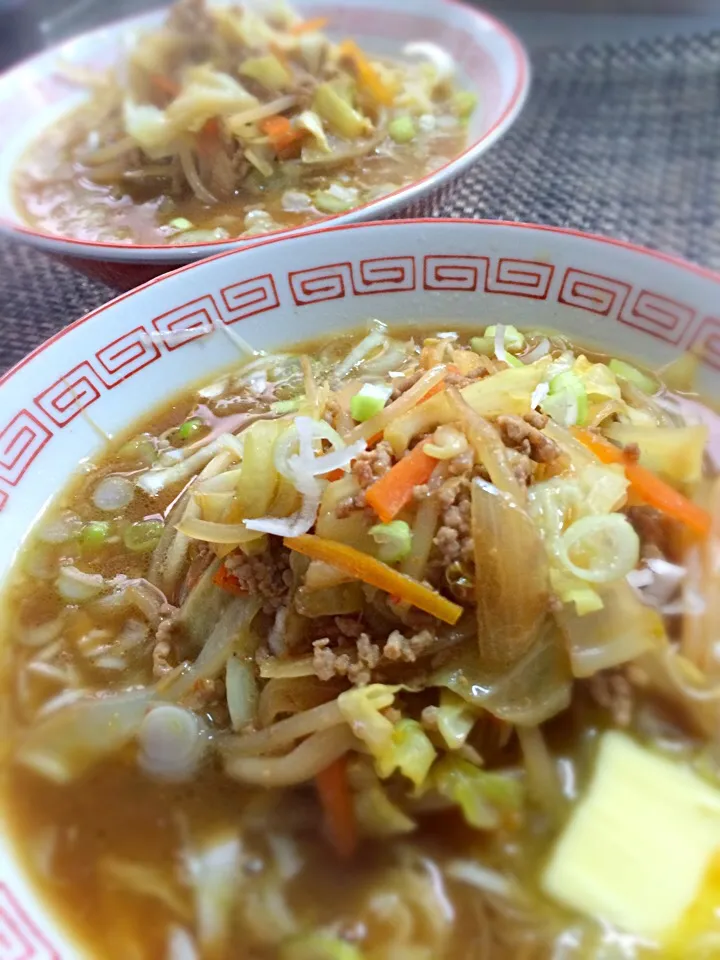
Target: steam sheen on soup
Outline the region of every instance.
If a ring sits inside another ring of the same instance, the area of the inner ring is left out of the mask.
[[[178,0],[162,26],[138,37],[122,64],[100,75],[65,67],[70,78],[89,88],[89,100],[66,121],[43,133],[24,158],[15,175],[16,195],[23,217],[45,231],[88,241],[152,244],[190,244],[253,235],[302,224],[373,201],[436,170],[462,151],[476,96],[456,87],[452,57],[432,42],[409,43],[403,50],[404,59],[371,58],[351,38],[335,44],[324,34],[325,19],[304,20],[283,2],[271,4],[262,13],[250,6],[206,6],[204,0]]]
[[[500,325],[467,333],[389,330],[374,322],[366,332],[281,353],[248,357],[226,376],[177,398],[85,467],[33,530],[4,595],[0,796],[4,819],[34,886],[94,958],[113,960],[463,960],[715,957],[719,940],[720,772],[717,753],[719,576],[716,562],[720,488],[707,443],[715,415],[692,395],[691,358],[653,375],[623,361],[593,354],[557,335]]]

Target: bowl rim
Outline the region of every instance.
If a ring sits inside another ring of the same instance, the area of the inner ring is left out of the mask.
[[[658,250],[626,240],[566,227],[528,222],[461,217],[423,217],[419,218],[400,218],[318,226],[312,234],[333,233],[382,227],[386,228],[459,224],[464,226],[473,225],[485,228],[510,228],[568,237],[600,244],[637,254],[677,268],[690,275],[708,280],[720,286],[720,271],[696,264],[678,255]],[[0,389],[26,366],[67,335],[116,305],[140,292],[190,270],[197,269],[208,263],[274,244],[299,240],[302,234],[283,233],[276,236],[265,236],[236,248],[222,251],[201,260],[196,260],[153,278],[138,286],[119,295],[71,322],[43,341],[11,367],[0,374]]]
[[[440,0],[439,9],[444,5],[457,7],[489,27],[508,42],[512,56],[515,84],[504,110],[489,129],[446,163],[417,180],[386,195],[345,212],[324,217],[311,223],[289,228],[282,228],[262,234],[263,238],[281,238],[313,232],[330,224],[344,225],[367,217],[373,223],[378,216],[389,215],[400,206],[407,206],[428,190],[462,174],[511,127],[520,114],[529,94],[532,73],[529,55],[518,35],[505,23],[483,8],[474,6],[467,0]],[[125,244],[116,242],[82,240],[48,232],[0,215],[0,231],[13,236],[19,235],[47,250],[92,259],[131,263],[136,262],[184,263],[190,258],[205,257],[215,252],[227,252],[255,244],[254,239],[235,238],[184,245],[152,244]],[[63,41],[22,60],[0,76],[0,84],[9,79],[14,72],[39,61],[69,42],[89,42],[102,33],[129,27],[143,17],[163,9],[154,7],[145,13],[115,20],[101,27],[75,34]]]

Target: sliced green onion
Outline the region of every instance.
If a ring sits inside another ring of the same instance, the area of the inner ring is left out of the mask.
[[[388,564],[396,563],[409,555],[412,545],[412,535],[410,527],[405,521],[395,520],[390,522],[378,524],[370,528],[369,532],[379,547],[378,554],[379,559]]]
[[[288,941],[280,947],[279,954],[280,960],[363,960],[363,954],[353,945],[330,935],[318,933],[318,934],[301,935]]]
[[[541,403],[541,408],[544,413],[561,425],[567,427],[584,424],[587,420],[589,409],[587,392],[581,379],[572,371],[564,371],[553,378],[549,385],[549,396]]]
[[[312,109],[324,120],[331,124],[342,137],[353,140],[363,135],[371,126],[366,118],[346,101],[330,82],[324,82],[317,87],[312,104]]]
[[[104,521],[90,521],[83,525],[80,535],[80,540],[83,545],[88,547],[95,548],[102,546],[108,539],[111,532],[111,526],[110,522]]]
[[[518,368],[519,367],[524,367],[525,365],[521,360],[516,357],[511,353],[507,352],[505,357],[505,361],[509,366]]]
[[[492,356],[494,352],[494,342],[493,338],[479,337],[473,337],[470,341],[470,347],[477,354],[485,356]]]
[[[169,225],[175,229],[180,230],[186,230],[190,229],[194,226],[191,221],[184,217],[179,217],[169,221]]]
[[[299,408],[301,401],[300,397],[296,399],[282,400],[273,402],[270,407],[271,412],[281,414],[285,414],[291,412],[293,412]]]
[[[350,400],[350,411],[354,420],[358,422],[365,422],[380,412],[384,407],[392,392],[392,388],[376,384],[364,384],[360,391]]]
[[[157,456],[156,445],[155,439],[149,434],[141,434],[125,443],[118,451],[117,455],[119,459],[142,463],[146,465],[151,465],[155,460]]]
[[[514,325],[504,325],[504,345],[507,351],[516,353],[524,349],[526,341],[524,336]],[[483,340],[488,340],[493,342],[497,332],[497,325],[492,325],[487,327],[484,333]]]
[[[123,541],[126,547],[133,552],[143,553],[151,551],[159,541],[165,527],[161,520],[149,520],[137,521],[126,528],[123,534]]]
[[[633,366],[621,360],[615,359],[611,359],[608,364],[609,369],[617,376],[633,384],[646,393],[652,395],[656,393],[658,389],[658,385],[656,381],[648,375],[639,370]]]
[[[181,424],[176,431],[176,436],[179,441],[186,442],[196,438],[197,436],[206,426],[205,422],[200,417],[193,417]]]
[[[603,516],[592,516],[581,518],[570,525],[557,542],[557,555],[564,566],[575,576],[592,583],[609,583],[625,576],[636,567],[639,560],[640,546],[638,534],[624,515],[615,513]]]
[[[477,95],[469,91],[457,91],[453,97],[452,102],[452,107],[453,111],[460,119],[464,120],[468,119],[473,112],[477,104]]]
[[[410,142],[417,136],[417,128],[412,118],[408,115],[404,115],[393,119],[388,126],[388,134],[395,143],[402,144]]]
[[[322,212],[332,214],[345,212],[358,204],[358,199],[352,199],[348,196],[339,196],[329,190],[318,190],[313,195],[313,202],[315,207]]]
[[[276,56],[272,55],[248,58],[239,66],[239,72],[242,76],[246,76],[259,82],[268,89],[274,91],[280,91],[292,84],[292,76],[286,68]]]

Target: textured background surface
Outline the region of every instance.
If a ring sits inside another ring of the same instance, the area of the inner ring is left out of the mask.
[[[720,31],[698,36],[645,40],[534,55],[534,88],[522,117],[507,137],[484,158],[458,188],[448,204],[436,207],[435,215],[472,216],[539,222],[610,234],[686,257],[704,265],[720,269],[720,221],[716,215],[720,198]],[[112,292],[25,246],[4,239],[0,241],[0,369],[6,368],[60,327],[110,298]]]

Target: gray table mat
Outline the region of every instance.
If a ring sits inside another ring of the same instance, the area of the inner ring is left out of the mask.
[[[535,60],[533,90],[521,118],[506,137],[479,162],[444,204],[436,204],[435,215],[497,218],[565,226],[616,236],[680,255],[704,265],[720,269],[720,220],[715,212],[720,196],[720,32],[694,37],[674,37],[566,51],[548,51]],[[0,370],[4,370],[61,327],[110,298],[114,292],[17,241],[2,239],[0,243]]]

